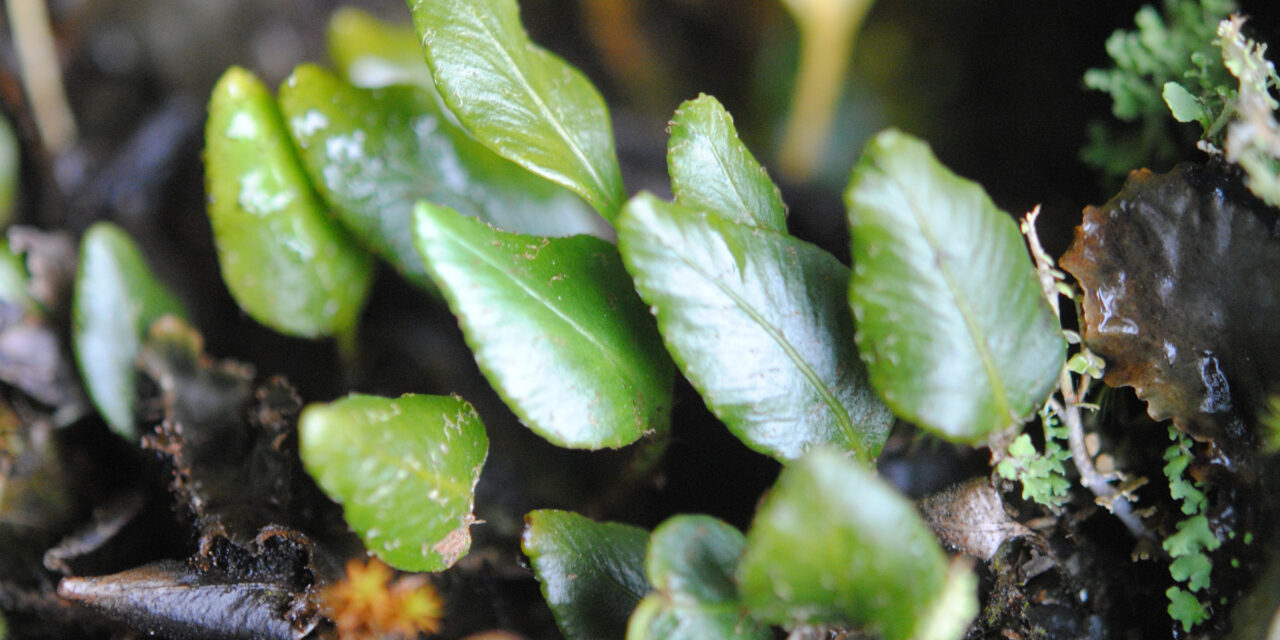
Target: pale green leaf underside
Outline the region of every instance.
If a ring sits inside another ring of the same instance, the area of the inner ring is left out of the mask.
[[[485,220],[510,231],[556,236],[597,231],[605,224],[579,197],[496,155],[449,121],[426,90],[411,86],[398,86],[375,90],[358,89],[315,65],[300,65],[280,90],[280,104],[304,165],[319,192],[333,206],[340,221],[406,277],[419,284],[432,285],[412,240],[412,212],[415,201],[427,200]]]
[[[783,234],[741,224],[642,194],[631,200],[617,221],[620,251],[642,297],[653,307],[667,348],[711,409],[749,447],[782,460],[795,459],[810,447],[823,444],[846,450],[869,462],[879,454],[893,417],[874,395],[853,343],[853,325],[844,301],[848,270],[822,250]]]
[[[333,220],[304,172],[274,98],[253,74],[234,66],[225,73],[213,90],[205,134],[206,187],[209,199],[208,209],[223,280],[239,306],[260,323],[290,335],[313,338],[348,333],[356,324],[372,279],[372,258]]]
[[[543,594],[561,631],[568,640],[592,640],[623,637],[628,617],[642,597],[651,590],[644,573],[645,548],[650,536],[645,530],[630,525],[596,522],[573,512],[553,510],[537,510],[525,515],[526,526],[522,539],[522,549],[528,557]]]
[[[892,639],[918,638],[926,627],[946,631],[934,637],[960,638],[977,608],[976,582],[968,571],[949,572],[947,560],[935,537],[910,502],[872,472],[831,450],[816,450],[783,470],[773,490],[768,494],[747,533],[746,550],[737,568],[737,584],[745,603],[758,618],[777,624],[823,624],[851,625],[867,630],[871,636]]]
[[[326,42],[329,58],[338,74],[353,85],[362,88],[378,88],[396,85],[413,85],[429,88],[435,87],[428,68],[424,62],[421,49],[415,30],[409,24],[384,22],[363,10],[353,7],[342,7],[335,11],[330,18],[326,35]]]
[[[416,28],[422,40],[424,52],[441,96],[460,122],[486,146],[531,171],[578,193],[605,218],[612,220],[626,195],[615,153],[609,114],[602,98],[584,74],[530,41],[520,22],[516,0],[408,0]]]
[[[692,208],[715,213],[732,222],[765,228],[781,232],[786,232],[786,210],[779,190],[738,137],[732,118],[719,102],[711,96],[701,95],[697,99],[685,102],[675,112],[670,127],[667,156],[673,194],[679,203]]]
[[[182,305],[152,274],[138,248],[125,232],[110,223],[100,222],[90,227],[82,239],[72,306],[74,350],[86,391],[111,429],[129,441],[137,441],[138,435],[134,415],[137,361],[142,339],[152,322],[165,314],[186,317]]]
[[[352,395],[332,403],[308,405],[299,420],[300,454],[307,470],[327,494],[342,505],[347,522],[361,537],[368,548],[389,564],[405,571],[440,571],[449,567],[469,550],[475,487],[487,456],[488,442],[483,424],[471,405],[457,397],[409,395],[394,399],[363,395]]]
[[[668,425],[674,371],[663,350],[654,323],[636,294],[613,245],[593,237],[552,238],[504,233],[445,208],[419,203],[414,233],[426,265],[456,316],[483,373],[520,419],[537,433],[557,445],[575,448],[621,447]]]
[[[1049,394],[1064,360],[1064,342],[1056,321],[1044,297],[1017,226],[1008,215],[996,208],[980,186],[952,174],[938,162],[924,143],[892,129],[873,138],[855,169],[846,197],[851,225],[853,270],[848,296],[858,324],[857,342],[873,384],[895,413],[950,439],[977,443],[993,430],[1005,428],[1031,412]]]

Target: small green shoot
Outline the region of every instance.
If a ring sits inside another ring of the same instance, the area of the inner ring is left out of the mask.
[[[1167,463],[1163,470],[1169,480],[1171,496],[1182,503],[1182,513],[1191,516],[1177,523],[1177,532],[1163,540],[1163,547],[1173,560],[1170,566],[1170,572],[1175,581],[1185,584],[1189,591],[1177,586],[1171,587],[1166,593],[1170,601],[1168,612],[1173,619],[1182,623],[1185,632],[1209,617],[1206,606],[1193,593],[1209,588],[1212,562],[1206,552],[1218,549],[1222,544],[1209,528],[1207,518],[1204,514],[1207,508],[1207,499],[1195,482],[1185,477],[1185,471],[1193,457],[1190,437],[1170,425],[1169,436],[1175,443],[1166,449],[1164,456]]]
[[[1043,453],[1038,452],[1029,434],[1022,433],[1008,447],[1007,456],[997,464],[996,469],[1000,476],[1008,480],[1018,480],[1023,486],[1022,497],[1052,508],[1058,508],[1068,500],[1071,483],[1066,477],[1065,462],[1071,458],[1071,452],[1061,444],[1068,438],[1068,428],[1061,425],[1060,419],[1046,407],[1040,414],[1045,436],[1045,449]]]

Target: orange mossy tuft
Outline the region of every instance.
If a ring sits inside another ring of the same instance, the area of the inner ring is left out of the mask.
[[[320,594],[326,613],[335,624],[339,637],[345,640],[393,637],[412,638],[421,633],[432,633],[439,630],[443,608],[440,597],[424,575],[403,575],[396,577],[392,569],[375,557],[366,563],[354,558],[347,565],[344,579],[324,589]]]

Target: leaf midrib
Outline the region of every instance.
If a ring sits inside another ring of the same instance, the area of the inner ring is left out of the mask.
[[[543,307],[553,312],[555,316],[580,334],[609,360],[614,366],[615,371],[625,370],[634,374],[635,369],[617,350],[602,342],[591,332],[581,325],[571,316],[500,264],[491,256],[479,248],[471,245],[465,235],[451,232],[447,225],[443,225],[433,221],[433,226],[441,232],[449,234],[456,242],[458,246],[482,261]]]
[[[985,334],[968,302],[961,294],[961,288],[948,266],[949,259],[942,249],[933,230],[922,213],[923,209],[896,176],[877,162],[884,174],[903,195],[904,199],[908,202],[911,214],[930,249],[932,261],[942,278],[952,302],[961,316],[970,339],[992,389],[993,398],[997,403],[1001,418],[1011,415],[1010,403],[995,361],[995,357],[985,339]]]
[[[533,88],[523,72],[522,67],[489,27],[489,25],[476,10],[474,4],[467,2],[461,2],[480,28],[480,32],[490,41],[505,60],[511,76],[517,79],[519,85],[532,100],[545,119],[551,124],[556,133],[566,144],[590,177],[598,191],[605,199],[604,205],[615,210],[613,194],[579,145],[568,133],[567,129],[555,116]]]
[[[442,488],[453,497],[463,496],[469,493],[469,487],[456,480],[456,476],[452,474],[446,474],[413,467],[404,463],[401,457],[392,456],[389,451],[379,449],[372,452],[376,459],[383,461],[387,466],[398,470],[404,470],[428,483]]]
[[[706,131],[695,133],[706,141],[712,155],[715,159],[715,164],[731,188],[738,201],[739,208],[750,219],[758,225],[764,227],[769,227],[764,221],[759,219],[758,214],[748,206],[746,197],[733,172],[728,170],[728,163],[715,139]]]
[[[662,244],[699,276],[712,283],[754,322],[775,341],[828,406],[846,437],[852,446],[856,457],[864,462],[871,463],[870,455],[862,446],[862,440],[848,413],[819,376],[783,334],[769,322],[746,300],[718,279],[711,276],[666,242]]]

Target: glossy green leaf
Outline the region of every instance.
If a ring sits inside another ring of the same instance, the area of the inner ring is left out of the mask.
[[[697,99],[685,102],[676,111],[670,125],[667,158],[673,193],[677,202],[692,208],[715,213],[732,222],[765,228],[782,232],[786,232],[786,209],[779,190],[739,138],[731,116],[715,98],[701,94]]]
[[[818,449],[783,470],[773,490],[766,497],[747,534],[746,550],[737,568],[737,580],[744,602],[757,617],[778,624],[822,624],[857,625],[874,636],[891,640],[911,638],[961,638],[977,610],[977,580],[963,562],[949,563],[933,534],[911,502],[870,471],[832,450]]]
[[[525,516],[526,524],[522,539],[522,549],[529,559],[544,596],[561,631],[568,640],[590,640],[622,638],[626,630],[628,618],[639,602],[651,589],[644,572],[645,553],[650,534],[641,528],[615,523],[599,523],[572,512],[553,510],[535,510]]]
[[[603,99],[585,75],[550,52],[532,43],[521,25],[516,0],[408,0],[437,88],[448,106],[466,128],[492,150],[535,173],[577,192],[604,217],[611,220],[626,198],[615,149],[609,115]]]
[[[182,305],[152,274],[138,248],[125,232],[110,223],[100,222],[88,228],[82,239],[72,304],[74,352],[87,393],[111,429],[129,441],[136,441],[139,435],[135,422],[134,409],[136,394],[136,363],[146,331],[154,321],[164,315],[186,316]]]
[[[576,448],[621,447],[668,425],[674,372],[651,317],[633,289],[614,246],[593,236],[554,238],[504,233],[451,210],[419,202],[416,218],[416,240],[436,284],[444,294],[484,375],[521,420],[539,435],[560,446]]]
[[[369,255],[331,218],[304,173],[274,99],[260,81],[246,70],[234,66],[224,74],[213,90],[206,129],[206,178],[210,217],[223,278],[237,303],[254,319],[285,334],[312,337],[347,333],[354,327],[371,283],[372,265]]]
[[[1065,346],[1060,328],[1044,296],[1019,230],[1011,217],[997,208],[980,186],[956,176],[940,164],[923,142],[891,129],[873,138],[856,167],[846,195],[852,239],[853,273],[848,297],[858,324],[857,343],[875,387],[896,414],[953,440],[979,443],[989,433],[1017,422],[1041,404],[1054,385],[1064,360]]]
[[[429,69],[424,62],[420,43],[412,25],[387,23],[362,10],[352,7],[342,7],[334,12],[329,21],[326,40],[329,56],[338,74],[356,87],[373,88],[407,84],[433,88],[434,84]]]
[[[412,209],[417,200],[428,200],[512,231],[557,236],[600,231],[607,225],[575,195],[530,173],[480,145],[441,114],[425,90],[405,85],[376,90],[358,89],[319,67],[301,64],[280,89],[280,105],[299,148],[301,159],[322,197],[333,205],[336,216],[374,251],[412,281],[430,287],[430,279],[412,241]]]
[[[844,302],[848,270],[826,252],[785,234],[745,225],[640,194],[629,203],[617,220],[620,251],[642,297],[654,308],[661,334],[679,366],[715,414],[749,447],[782,460],[797,458],[814,445],[825,444],[852,452],[863,461],[875,460],[886,438],[893,418],[871,389],[853,342],[854,327]]]
[[[458,397],[407,395],[394,399],[363,395],[352,395],[331,403],[308,405],[299,419],[300,454],[307,470],[328,495],[343,506],[345,518],[370,549],[389,564],[405,571],[440,571],[453,565],[470,548],[475,488],[487,455],[488,441],[483,424],[471,405]]]
[[[682,515],[671,518],[655,529],[650,539],[646,559],[646,572],[650,582],[657,591],[645,597],[629,620],[627,640],[698,640],[709,638],[741,640],[769,639],[773,632],[749,618],[740,602],[733,579],[734,569],[745,547],[745,538],[738,530],[710,516]]]

